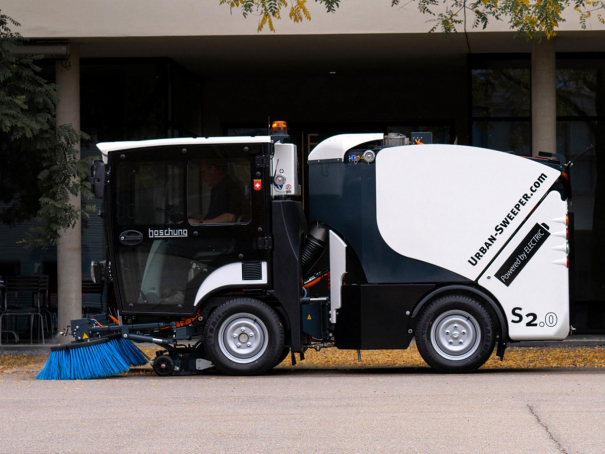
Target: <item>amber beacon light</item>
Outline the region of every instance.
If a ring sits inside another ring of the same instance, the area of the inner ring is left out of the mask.
[[[274,121],[272,124],[271,128],[273,133],[280,132],[287,132],[287,125],[286,121]]]

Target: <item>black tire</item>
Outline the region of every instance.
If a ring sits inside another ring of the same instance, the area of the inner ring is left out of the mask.
[[[483,365],[490,357],[494,349],[496,333],[493,320],[486,308],[473,298],[460,295],[450,295],[438,299],[428,304],[421,313],[417,322],[415,336],[418,349],[425,362],[437,371],[449,373],[464,373],[474,371]]]
[[[170,356],[166,355],[157,356],[154,360],[153,365],[153,369],[156,374],[163,377],[173,375],[174,369],[174,361]]]
[[[215,309],[208,317],[204,331],[204,339],[206,352],[215,366],[220,372],[230,375],[258,375],[266,373],[276,365],[284,350],[285,334],[283,325],[277,313],[267,304],[259,300],[248,298],[238,298],[226,302]]]

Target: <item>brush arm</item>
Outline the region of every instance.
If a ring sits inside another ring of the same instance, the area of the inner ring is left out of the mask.
[[[155,338],[151,336],[147,336],[132,334],[124,334],[122,338],[128,339],[132,341],[139,342],[154,343],[160,345],[167,346],[171,345],[169,341],[165,339]]]
[[[127,333],[132,330],[136,331],[143,330],[149,330],[166,328],[175,325],[172,323],[169,324],[165,323],[146,323],[144,324],[116,325],[111,325],[102,327],[96,326],[90,328],[90,331],[94,333],[118,332]]]

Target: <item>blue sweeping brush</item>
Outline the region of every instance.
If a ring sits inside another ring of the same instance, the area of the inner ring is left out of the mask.
[[[119,337],[116,341],[119,350],[124,360],[132,366],[142,366],[148,364],[149,360],[150,360],[148,356],[137,347],[128,339],[122,338],[124,337]]]
[[[127,372],[130,367],[128,360],[123,357],[116,339],[108,338],[102,338],[84,342],[76,342],[51,348],[51,353],[44,367],[35,379],[48,380],[73,380],[103,378]]]

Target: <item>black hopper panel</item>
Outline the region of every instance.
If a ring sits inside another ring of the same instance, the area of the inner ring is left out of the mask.
[[[408,332],[409,315],[418,301],[436,286],[432,284],[366,284],[343,286],[342,291],[342,306],[338,313],[336,327],[336,346],[341,349],[361,349],[365,350],[380,349],[406,349],[414,335]]]
[[[337,348],[344,349],[361,349],[361,285],[347,285],[342,287],[341,292],[342,307],[337,311],[337,318],[335,328],[335,343]]]

